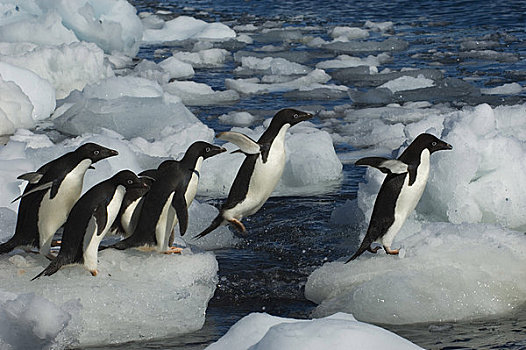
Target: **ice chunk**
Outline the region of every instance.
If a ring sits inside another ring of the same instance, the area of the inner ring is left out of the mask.
[[[376,74],[371,74],[369,67],[355,67],[353,68],[346,68],[337,70],[331,74],[333,78],[349,85],[358,86],[378,86],[387,82],[398,78],[404,76],[416,77],[420,76],[435,81],[443,79],[443,74],[441,71],[432,69],[424,69],[406,70],[398,72],[391,72]]]
[[[370,68],[368,74],[377,73],[377,69],[376,67],[380,65],[390,61],[391,57],[385,53],[381,53],[376,56],[370,55],[364,58],[355,57],[347,55],[340,55],[335,58],[337,59],[331,60],[323,61],[316,64],[316,67],[322,69],[341,68],[345,68],[363,66],[369,66]]]
[[[523,233],[483,224],[420,223],[412,221],[407,223],[397,237],[397,242],[402,242],[406,252],[405,257],[388,256],[381,250],[375,255],[367,253],[347,264],[340,261],[325,264],[310,275],[307,282],[305,292],[307,298],[319,304],[314,313],[317,317],[331,314],[338,311],[351,312],[361,321],[395,324],[470,319],[510,312],[526,301],[526,283],[523,266],[526,262],[526,246]]]
[[[364,39],[369,37],[369,32],[363,29],[355,27],[349,27],[337,26],[329,33],[335,41],[346,41],[356,39]]]
[[[32,293],[38,298],[44,298],[59,306],[77,300],[78,308],[68,311],[71,317],[64,330],[68,336],[61,338],[57,345],[62,348],[75,343],[81,347],[104,345],[139,340],[168,337],[197,330],[203,326],[207,304],[215,289],[218,266],[213,253],[198,253],[187,247],[182,255],[169,255],[141,252],[136,250],[118,251],[109,248],[99,253],[99,276],[93,277],[79,265],[66,266],[48,278],[41,278],[35,281],[29,281],[49,263],[44,257],[22,254],[27,264],[24,268],[14,265],[6,254],[0,257],[0,278],[7,283],[2,284],[2,290],[18,295]],[[52,335],[59,327],[60,313],[57,309],[54,313],[44,312],[33,316],[29,310],[27,315],[37,320],[35,332]],[[5,323],[3,316],[0,321],[0,329]],[[50,305],[48,310],[55,310]]]
[[[229,88],[237,91],[243,94],[258,94],[274,92],[280,92],[295,90],[306,86],[318,84],[324,84],[330,80],[330,76],[322,70],[316,69],[305,76],[285,82],[270,84],[261,83],[258,78],[246,79],[225,79],[225,85]]]
[[[165,103],[162,97],[138,97],[125,96],[108,100],[83,97],[58,118],[54,120],[55,127],[62,132],[72,135],[80,135],[84,133],[99,133],[104,128],[114,130],[126,138],[141,137],[148,139],[157,139],[161,138],[165,129],[169,127],[185,128],[195,124],[207,128],[181,103]]]
[[[181,16],[164,23],[163,27],[159,29],[145,29],[142,40],[146,43],[150,44],[171,41],[191,39],[202,39],[202,38],[218,40],[223,40],[236,37],[236,33],[227,26],[219,22],[207,23],[201,20],[187,16]]]
[[[163,97],[164,92],[161,86],[156,82],[143,78],[128,76],[121,77],[113,77],[102,80],[94,84],[90,84],[84,88],[83,92],[84,98],[93,98],[109,100],[125,96],[136,97]]]
[[[51,11],[56,11],[62,18],[62,22],[66,27],[74,32],[79,40],[95,43],[107,53],[118,51],[133,57],[137,54],[143,33],[143,27],[134,7],[125,0],[48,0],[39,2],[39,6],[44,10]]]
[[[29,70],[12,65],[4,62],[0,62],[0,77],[5,81],[11,81],[20,87],[23,92],[29,99],[33,107],[32,113],[31,115],[34,120],[40,120],[48,118],[54,110],[56,105],[55,98],[55,90],[48,81]],[[25,127],[24,125],[20,125],[20,127]]]
[[[399,38],[395,37],[391,37],[381,42],[371,41],[366,41],[362,42],[358,41],[350,41],[346,42],[342,41],[336,41],[325,44],[322,46],[326,49],[337,52],[351,54],[365,53],[378,52],[397,52],[401,51],[406,50],[408,46],[408,42]]]
[[[222,66],[227,58],[230,57],[230,53],[224,49],[214,48],[210,48],[194,52],[189,52],[179,51],[173,53],[173,57],[183,62],[190,64],[195,68],[212,67]]]
[[[358,321],[351,314],[337,313],[325,318],[308,320],[277,317],[262,313],[251,313],[233,325],[225,335],[216,342],[205,348],[209,350],[241,350],[250,349],[257,350],[302,349],[306,350],[315,349],[347,349],[351,348],[362,349],[421,349],[420,347],[397,335],[379,327]]]
[[[5,135],[12,134],[18,128],[29,128],[34,126],[35,122],[32,116],[33,106],[27,95],[22,90],[19,85],[11,81],[7,81],[7,82],[0,78],[0,135]]]
[[[496,95],[510,95],[519,94],[524,90],[522,86],[520,84],[513,82],[515,83],[510,83],[499,86],[492,88],[485,88],[481,89],[481,93],[485,94]]]
[[[374,31],[379,31],[384,32],[393,30],[393,23],[392,21],[378,22],[373,22],[369,20],[367,20],[364,25],[366,28],[370,28]]]
[[[418,75],[417,77],[406,76],[402,76],[393,80],[387,82],[379,86],[379,88],[385,88],[389,89],[393,93],[400,91],[410,90],[431,87],[435,85],[433,80],[426,78],[422,75]]]
[[[86,85],[114,75],[109,65],[104,59],[104,54],[102,50],[93,43],[80,42],[67,45],[55,46],[41,46],[31,49],[23,44],[19,44],[24,49],[18,48],[10,48],[11,54],[2,56],[2,61],[33,71],[42,78],[50,82],[55,89],[57,99],[65,98],[73,90],[82,90]],[[77,63],[82,61],[82,65]]]
[[[179,60],[175,57],[170,57],[160,62],[159,61],[159,66],[165,71],[169,73],[169,79],[187,79],[193,77],[195,73],[192,65]]]
[[[229,103],[240,100],[239,94],[235,90],[215,91],[209,86],[203,83],[199,83],[191,81],[175,81],[164,86],[165,92],[175,95],[179,97],[185,105],[192,106],[196,105],[201,106],[213,105]]]
[[[49,348],[60,338],[58,336],[69,323],[71,316],[67,311],[69,305],[58,306],[47,299],[33,293],[16,294],[10,293],[0,290],[0,343],[8,349]],[[73,343],[63,344],[64,346],[73,345]]]
[[[41,45],[54,45],[68,44],[79,41],[73,31],[65,27],[62,22],[62,18],[54,11],[42,15],[37,17],[27,14],[28,17],[19,14],[17,19],[5,14],[9,14],[13,16],[20,11],[14,11],[15,4],[13,4],[13,11],[3,11],[2,25],[0,25],[0,36],[4,42],[29,42]]]
[[[277,57],[276,58],[270,57],[261,58],[246,56],[241,58],[242,66],[237,68],[234,72],[238,74],[247,74],[255,72],[259,74],[286,75],[295,75],[293,74],[303,75],[308,73],[313,70],[306,66],[293,62],[291,62],[283,58]]]
[[[218,118],[221,123],[236,126],[244,127],[252,125],[257,119],[256,117],[251,114],[247,112],[230,112],[227,114],[223,114]]]

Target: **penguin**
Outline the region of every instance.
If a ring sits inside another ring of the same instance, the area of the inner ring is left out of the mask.
[[[367,232],[359,248],[353,256],[346,261],[347,263],[355,259],[366,251],[376,253],[379,247],[372,248],[371,244],[377,242],[382,245],[387,254],[395,255],[399,253],[399,249],[391,249],[391,245],[396,235],[409,215],[415,208],[421,197],[426,185],[430,169],[430,155],[436,151],[453,149],[451,145],[428,133],[423,133],[418,136],[397,159],[390,159],[379,157],[367,157],[358,160],[355,164],[359,166],[372,166],[387,174],[377,196]]]
[[[94,143],[87,143],[66,154],[41,166],[37,171],[20,175],[18,179],[26,180],[28,183],[22,195],[16,198],[13,202],[20,199],[16,227],[13,237],[6,242],[0,245],[0,254],[7,253],[20,246],[36,247],[42,255],[50,257],[50,248],[54,234],[65,222],[71,209],[80,196],[82,190],[84,175],[89,168],[93,169],[92,165],[100,160],[117,155],[119,152]]]
[[[140,179],[132,172],[128,170],[122,170],[110,178],[97,184],[87,191],[76,203],[73,207],[64,226],[64,231],[62,237],[62,243],[58,254],[44,270],[31,280],[35,280],[43,275],[49,276],[57,272],[62,266],[76,263],[83,264],[90,272],[94,276],[98,275],[97,264],[98,246],[112,225],[117,215],[126,191],[129,189],[144,188],[148,186],[144,180]]]
[[[312,114],[292,109],[282,109],[274,116],[268,128],[256,142],[244,134],[230,131],[217,134],[218,138],[234,143],[240,148],[240,152],[244,153],[246,157],[238,171],[230,190],[227,199],[222,206],[218,215],[206,229],[194,238],[202,238],[220,226],[229,223],[233,224],[238,230],[244,233],[246,229],[240,220],[244,217],[254,214],[262,207],[273,191],[281,178],[286,161],[285,144],[285,136],[289,128],[300,122],[312,118]]]
[[[188,207],[195,197],[202,164],[205,159],[226,151],[224,148],[201,141],[197,141],[189,147],[180,161],[170,160],[164,162],[160,165],[155,173],[150,173],[155,179],[144,199],[135,230],[131,236],[110,246],[117,249],[137,248],[152,249],[164,253],[176,253],[182,250],[171,246],[173,241],[172,232],[178,221],[181,237],[186,232],[188,221]]]

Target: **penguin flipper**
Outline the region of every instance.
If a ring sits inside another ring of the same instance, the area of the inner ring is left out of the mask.
[[[359,248],[354,254],[354,255],[349,258],[345,263],[346,264],[353,260],[354,260],[364,253],[366,251],[370,251],[375,253],[377,252],[375,251],[379,249],[373,249],[371,247],[371,243],[369,240],[365,239],[364,239],[361,244]]]
[[[181,236],[185,235],[188,225],[188,210],[186,200],[184,196],[184,191],[176,191],[176,192],[172,200],[172,205],[175,209],[177,217],[179,224],[179,228]]]
[[[0,254],[3,254],[8,253],[17,247],[20,244],[16,243],[13,239],[11,239],[6,242],[1,244],[0,245]]]
[[[43,176],[43,174],[38,172],[30,172],[28,173],[24,173],[17,177],[17,179],[28,181],[30,184],[34,184],[38,183]]]
[[[382,157],[366,157],[362,158],[355,162],[355,165],[364,166],[370,166],[374,167],[378,169],[382,172],[388,174],[401,174],[409,172],[409,165],[399,160],[394,159],[390,159]]]
[[[203,237],[205,236],[220,226],[224,221],[222,214],[220,213],[212,222],[206,229],[199,234],[195,236],[194,235],[194,239],[198,239]]]
[[[258,154],[261,152],[261,148],[259,144],[255,141],[246,135],[241,133],[230,131],[226,131],[228,132],[223,132],[219,133],[216,137],[223,140],[230,142],[234,144],[240,148],[240,151],[246,154]]]
[[[102,234],[102,229],[103,231],[106,226],[107,222],[107,215],[106,206],[102,203],[100,203],[94,211],[93,215],[95,219],[97,228],[96,231],[96,235],[99,236]]]
[[[53,183],[54,182],[50,182],[37,186],[26,192],[25,192],[14,199],[13,199],[11,203],[13,203],[22,198],[26,197],[26,196],[39,191],[46,190],[52,187]]]
[[[58,255],[53,261],[52,259],[51,263],[44,270],[33,278],[30,280],[32,281],[42,276],[42,275],[49,276],[53,275],[55,273],[63,266],[69,263],[67,261],[63,256]]]

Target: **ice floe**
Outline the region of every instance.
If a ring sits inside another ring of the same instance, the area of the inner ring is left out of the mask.
[[[301,349],[318,349],[322,348],[341,349],[380,349],[385,348],[394,349],[421,349],[420,347],[397,335],[379,327],[358,321],[350,314],[338,313],[324,318],[308,320],[278,317],[263,313],[253,313],[246,316],[232,326],[228,332],[216,342],[205,348],[209,350],[241,350],[252,349],[256,350]]]

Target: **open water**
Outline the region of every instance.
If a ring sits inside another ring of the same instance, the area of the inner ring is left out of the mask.
[[[319,36],[330,41],[327,31],[337,25],[362,27],[366,19],[375,22],[393,21],[394,35],[410,43],[407,49],[390,53],[394,59],[380,68],[438,68],[444,70],[447,76],[462,79],[479,88],[487,88],[514,82],[526,86],[526,1],[479,1],[339,0],[327,2],[316,0],[288,1],[253,0],[180,0],[162,1],[132,0],[132,4],[141,12],[169,11],[165,18],[170,19],[177,15],[188,15],[208,21],[219,21],[232,27],[251,23],[257,26],[298,27],[302,35]],[[239,319],[251,312],[267,312],[277,316],[308,318],[315,305],[304,298],[304,285],[309,274],[323,263],[347,256],[356,248],[359,232],[356,228],[330,225],[329,220],[333,209],[347,200],[355,198],[358,184],[362,179],[364,170],[345,163],[343,179],[322,195],[271,198],[258,213],[245,220],[249,235],[237,247],[216,251],[219,267],[219,284],[207,310],[206,324],[202,330],[178,338],[123,345],[115,348],[201,349],[221,336]],[[515,313],[502,317],[466,322],[402,325],[381,325],[423,347],[431,349],[526,349],[526,306]],[[243,97],[239,103],[222,106],[190,108],[197,116],[216,131],[225,130],[230,127],[218,123],[216,117],[230,111],[266,112],[288,107],[314,106],[316,110],[330,110],[352,102],[349,98],[311,100],[291,99],[280,93]],[[197,69],[194,80],[206,83],[216,89],[225,89],[224,79],[234,77],[235,62],[230,61],[223,68]],[[286,51],[298,53],[296,61],[311,66],[323,58],[334,57],[335,53],[307,47],[298,42],[286,42]],[[501,103],[514,104],[523,103],[526,97],[524,93],[512,96],[466,98],[452,97],[443,101],[453,106],[488,102],[493,105]],[[460,44],[468,39],[497,42],[490,49],[503,55],[483,58],[466,55]],[[273,39],[255,32],[253,44],[241,48],[229,47],[229,51],[253,51],[264,45],[283,45],[279,38]],[[175,49],[168,47],[143,47],[138,56],[158,61],[166,57],[154,54],[157,49]],[[336,144],[336,152],[341,154],[352,149],[350,145]],[[220,198],[197,198],[219,205]],[[357,104],[351,108],[363,108]]]

